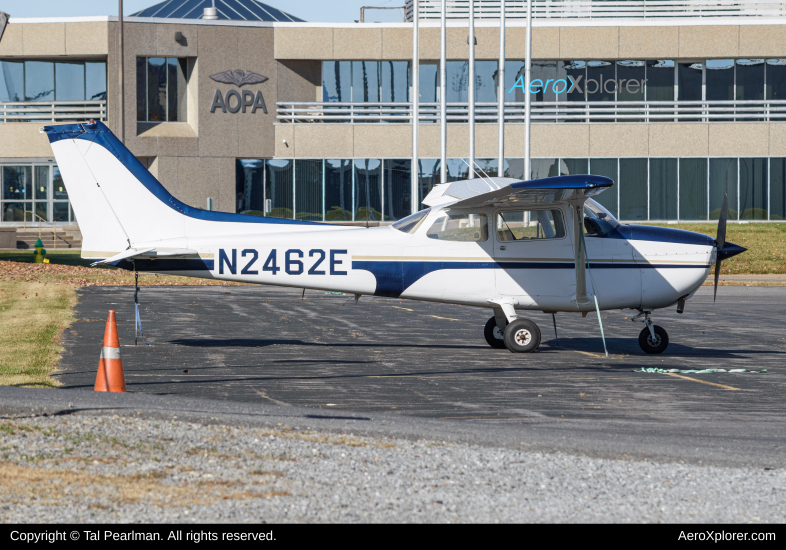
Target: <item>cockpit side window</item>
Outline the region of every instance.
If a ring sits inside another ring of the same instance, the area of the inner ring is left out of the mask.
[[[426,218],[430,210],[431,209],[425,209],[402,219],[392,224],[392,227],[402,232],[412,234],[416,232]]]
[[[451,214],[445,213],[437,218],[427,231],[427,238],[448,241],[473,242],[482,242],[488,240],[488,223],[486,214],[471,213]]]
[[[561,238],[565,236],[565,230],[562,215],[559,210],[519,210],[515,211],[505,211],[497,213],[497,240],[502,241],[523,241],[556,238]]]

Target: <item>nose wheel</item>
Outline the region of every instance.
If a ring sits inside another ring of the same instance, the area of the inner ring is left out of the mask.
[[[639,320],[645,323],[645,327],[640,333],[638,339],[639,344],[642,350],[649,354],[659,354],[667,349],[669,342],[669,338],[667,332],[661,327],[652,323],[649,317],[649,312],[643,312],[632,319]]]

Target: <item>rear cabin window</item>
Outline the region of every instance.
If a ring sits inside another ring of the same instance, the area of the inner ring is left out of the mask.
[[[565,236],[565,230],[562,215],[559,210],[519,210],[501,212],[497,214],[497,237],[499,241],[521,241],[556,238],[561,238]]]
[[[475,242],[480,242],[488,240],[487,217],[485,214],[445,214],[436,219],[427,232],[427,237],[432,239],[448,241]]]
[[[425,219],[429,212],[429,208],[425,210],[421,211],[404,218],[392,224],[392,227],[398,230],[406,233],[413,234],[420,226]]]

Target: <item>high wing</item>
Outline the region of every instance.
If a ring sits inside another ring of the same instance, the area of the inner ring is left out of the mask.
[[[602,176],[588,175],[567,175],[526,181],[510,178],[479,178],[437,185],[422,202],[428,206],[450,206],[454,208],[480,207],[492,205],[535,204],[551,204],[559,202],[583,202],[586,198],[594,196],[608,188],[613,186],[613,180]]]

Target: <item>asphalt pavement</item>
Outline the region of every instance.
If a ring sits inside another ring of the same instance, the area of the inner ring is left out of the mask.
[[[547,451],[560,451],[612,458],[625,456],[708,464],[782,466],[786,457],[786,412],[782,397],[786,380],[784,364],[786,349],[786,289],[778,287],[721,287],[717,304],[712,303],[712,288],[702,288],[680,316],[673,310],[655,312],[654,321],[669,331],[671,343],[665,354],[651,357],[640,351],[636,338],[643,325],[629,321],[634,312],[604,312],[603,321],[610,357],[605,358],[597,320],[593,315],[557,314],[557,339],[550,316],[537,313],[528,316],[540,325],[544,342],[534,354],[516,354],[488,347],[481,332],[491,310],[363,296],[356,305],[352,296],[254,286],[223,287],[144,287],[140,293],[142,321],[149,346],[134,343],[133,290],[127,287],[92,287],[81,290],[74,323],[62,339],[66,349],[57,376],[65,389],[90,390],[94,381],[107,310],[116,309],[128,390],[142,412],[147,398],[172,415],[180,409],[227,408],[234,410],[276,410],[292,422],[323,422],[331,429],[412,437],[421,435]],[[692,369],[714,368],[763,370],[768,373],[668,374],[636,372],[645,367]],[[61,392],[90,400],[92,392]]]

